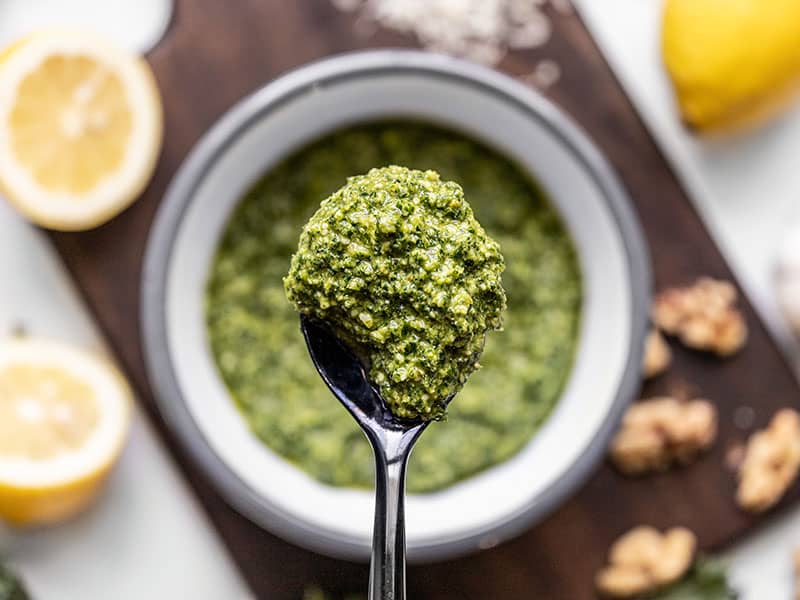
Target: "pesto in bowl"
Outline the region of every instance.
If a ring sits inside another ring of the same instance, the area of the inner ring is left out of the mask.
[[[412,493],[437,491],[509,458],[525,446],[556,404],[569,374],[577,344],[582,285],[576,254],[571,240],[559,218],[535,184],[517,166],[498,153],[461,134],[414,122],[388,122],[353,127],[329,135],[296,152],[271,170],[247,194],[228,222],[214,261],[207,286],[206,317],[209,341],[219,372],[254,434],[273,450],[324,483],[340,486],[371,487],[373,480],[371,449],[355,422],[330,395],[308,358],[296,314],[285,298],[282,281],[303,226],[318,208],[321,201],[343,185],[349,175],[392,164],[432,170],[461,184],[478,220],[499,244],[507,266],[502,278],[507,297],[503,334],[489,336],[481,361],[482,368],[472,375],[448,411],[448,421],[432,425],[414,449],[409,468],[409,489]]]
[[[497,242],[490,238],[475,218],[459,184],[442,180],[436,171],[423,171],[392,165],[349,177],[346,184],[324,200],[303,229],[284,284],[288,299],[300,312],[330,324],[367,361],[370,380],[395,416],[411,420],[443,420],[449,400],[462,388],[469,374],[476,370],[487,331],[500,329],[506,300],[500,277],[505,265]]]

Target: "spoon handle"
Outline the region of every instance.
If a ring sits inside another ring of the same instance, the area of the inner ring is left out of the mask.
[[[386,452],[376,451],[376,494],[375,517],[369,591],[369,600],[405,600],[405,537],[404,504],[406,467],[410,452],[402,452],[388,458]]]

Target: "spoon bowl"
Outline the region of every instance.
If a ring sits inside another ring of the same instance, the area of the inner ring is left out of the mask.
[[[357,421],[361,427],[371,431],[380,430],[409,431],[428,423],[420,419],[404,419],[394,415],[378,391],[369,380],[365,366],[357,354],[335,334],[332,328],[323,322],[307,315],[301,315],[300,319],[302,332],[313,363],[321,377],[332,392]]]
[[[376,465],[376,495],[369,591],[369,600],[403,600],[405,596],[405,536],[404,505],[406,466],[413,446],[430,421],[402,419],[394,415],[375,387],[370,382],[364,365],[355,352],[344,343],[327,324],[306,315],[300,315],[300,322],[305,341],[314,366],[330,390],[354,418],[366,435],[374,452]]]

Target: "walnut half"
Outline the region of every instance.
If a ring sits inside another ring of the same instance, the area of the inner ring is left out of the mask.
[[[614,598],[632,598],[658,589],[680,579],[687,571],[691,565],[694,557],[697,543],[695,535],[686,528],[673,528],[663,534],[651,527],[639,526],[620,537],[611,547],[609,552],[608,565],[597,573],[595,582],[598,593],[605,597]]]
[[[780,500],[796,477],[800,468],[800,414],[790,409],[782,409],[775,414],[767,428],[753,434],[748,441],[743,461],[739,473],[739,485],[737,493],[737,503],[746,510],[756,512],[767,510]]]
[[[670,365],[672,358],[671,350],[661,334],[657,329],[652,329],[648,335],[645,342],[645,350],[642,367],[644,377],[649,378],[654,377],[664,372]]]
[[[694,349],[712,351],[722,356],[732,355],[743,346],[747,337],[747,328],[743,315],[735,306],[737,295],[736,289],[730,282],[704,277],[691,286],[682,288],[670,288],[657,295],[652,308],[652,320],[666,334],[677,336],[683,344]]]
[[[712,403],[701,399],[685,402],[669,397],[660,397],[637,402],[631,406],[623,418],[622,427],[612,441],[610,451],[611,459],[620,471],[629,475],[637,475],[666,469],[674,463],[687,464],[701,452],[711,446],[716,438],[717,426],[717,411]]]

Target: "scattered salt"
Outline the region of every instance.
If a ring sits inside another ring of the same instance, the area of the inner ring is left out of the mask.
[[[523,81],[541,90],[546,90],[553,86],[560,78],[561,74],[561,69],[557,63],[548,59],[544,59],[537,63],[533,71],[527,75],[522,77]]]
[[[540,46],[544,44],[550,39],[551,29],[550,21],[540,15],[537,17],[532,17],[527,23],[509,31],[508,36],[508,46],[512,48],[531,48]]]
[[[549,4],[558,13],[572,12],[570,0],[330,0],[335,7],[344,12],[358,12],[357,27],[359,35],[370,35],[373,31],[369,26],[370,22],[401,33],[414,35],[422,46],[429,50],[453,55],[489,65],[498,65],[509,49],[531,49],[541,47],[550,39],[552,26],[545,10]],[[559,71],[546,64],[543,72],[536,77],[557,80]]]

